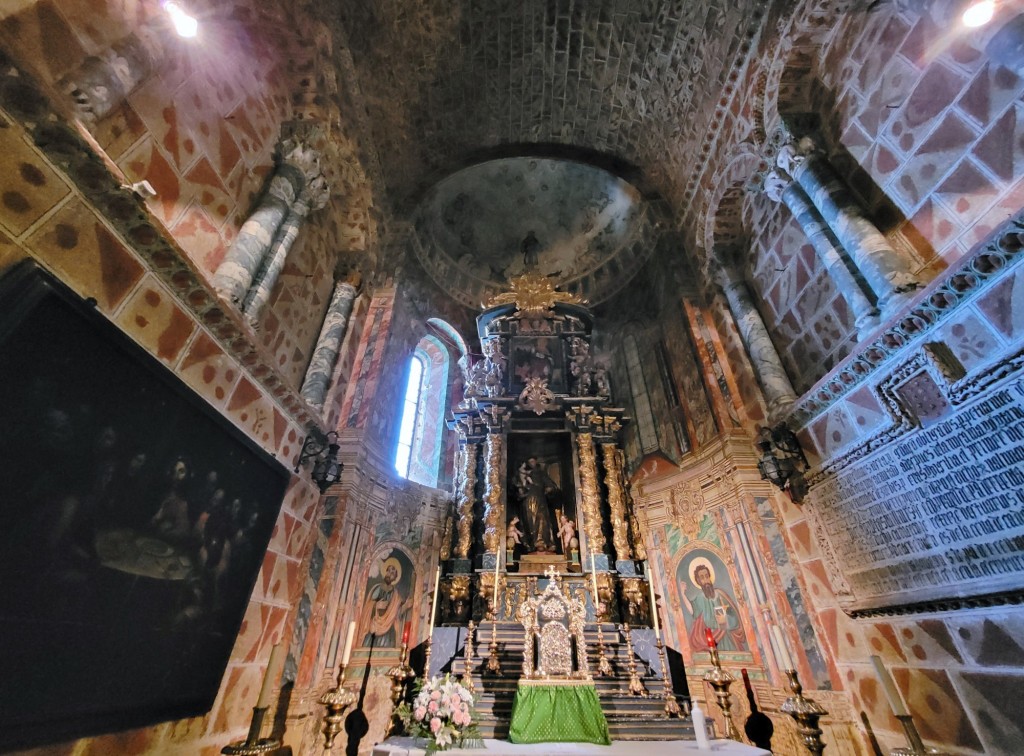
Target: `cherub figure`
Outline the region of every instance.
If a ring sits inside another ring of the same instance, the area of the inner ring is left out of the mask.
[[[508,540],[513,546],[517,545],[521,545],[521,540],[524,535],[522,531],[518,529],[517,524],[520,520],[519,516],[514,516],[508,526],[507,531],[507,536]]]
[[[576,536],[576,528],[574,523],[567,516],[563,514],[560,519],[560,524],[558,532],[563,548],[563,554],[569,555],[573,549],[578,549],[579,542]]]

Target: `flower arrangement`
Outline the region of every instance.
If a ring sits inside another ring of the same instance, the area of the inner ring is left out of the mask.
[[[427,739],[427,753],[444,750],[454,746],[483,746],[475,721],[474,700],[472,693],[448,674],[442,678],[436,677],[421,683],[411,704],[402,704],[398,713],[408,733],[415,737]]]

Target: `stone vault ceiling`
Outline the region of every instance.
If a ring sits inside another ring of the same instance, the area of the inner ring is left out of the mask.
[[[459,168],[495,155],[558,155],[557,148],[590,151],[637,166],[646,185],[677,204],[692,173],[724,87],[735,76],[734,67],[746,57],[766,4],[755,0],[460,0],[339,0],[332,10],[348,43],[390,197],[401,215],[420,202],[426,189]]]

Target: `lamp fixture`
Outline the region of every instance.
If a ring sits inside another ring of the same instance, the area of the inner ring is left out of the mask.
[[[994,17],[996,6],[995,0],[979,0],[969,5],[964,11],[961,17],[962,24],[970,28],[977,28],[983,26],[991,21]]]
[[[198,32],[198,22],[195,17],[187,13],[179,3],[174,0],[165,0],[162,6],[167,13],[178,35],[185,38],[193,38],[197,36]]]
[[[302,465],[309,460],[314,460],[311,476],[312,481],[317,484],[321,493],[325,492],[329,487],[340,480],[343,465],[338,460],[338,452],[340,448],[338,441],[338,434],[332,431],[325,435],[321,434],[316,428],[310,428],[309,433],[303,443],[302,449],[293,471],[298,473]]]
[[[809,467],[807,460],[794,433],[784,423],[773,428],[761,427],[757,444],[761,452],[761,456],[757,464],[763,480],[768,480],[780,489],[785,491],[795,503],[801,503],[808,489],[804,475]]]

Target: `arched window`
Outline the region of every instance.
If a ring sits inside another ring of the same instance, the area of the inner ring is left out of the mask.
[[[421,356],[418,351],[411,358],[397,446],[395,456],[395,468],[402,477],[408,477],[411,452],[416,433],[417,420],[422,393],[423,385],[424,364]]]

